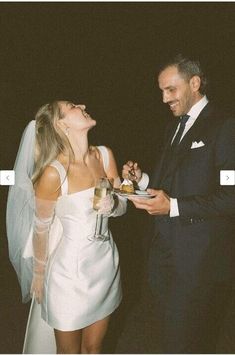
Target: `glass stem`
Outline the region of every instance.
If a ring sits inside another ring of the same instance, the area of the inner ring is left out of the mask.
[[[98,214],[97,212],[96,219],[95,234],[95,235],[99,236],[101,234],[102,226],[102,214]]]

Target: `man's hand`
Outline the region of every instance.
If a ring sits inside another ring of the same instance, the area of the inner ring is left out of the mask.
[[[139,168],[137,163],[132,161],[128,161],[124,166],[123,164],[122,176],[124,179],[128,179],[134,181],[139,182],[142,176],[142,173],[140,168]]]
[[[147,189],[148,193],[154,197],[147,199],[135,197],[128,197],[128,199],[132,201],[134,204],[136,208],[145,210],[151,215],[165,215],[169,214],[170,210],[170,198],[163,190]]]

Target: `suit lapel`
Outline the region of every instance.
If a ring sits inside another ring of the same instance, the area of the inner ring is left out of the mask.
[[[207,104],[203,110],[201,112],[196,121],[183,138],[177,150],[177,154],[178,162],[179,162],[184,158],[184,154],[188,152],[188,150],[190,150],[192,142],[196,141],[198,142],[202,140],[202,141],[207,139],[207,130],[211,123],[208,117],[211,111],[209,104]]]
[[[164,145],[161,157],[157,164],[156,163],[157,169],[154,170],[154,173],[151,178],[151,184],[154,188],[154,186],[158,186],[162,177],[162,176],[166,170],[166,165],[165,163],[167,162],[169,155],[169,151],[171,146],[171,142],[175,132],[176,128],[178,124],[178,119],[177,121],[173,123],[169,129],[168,136]]]
[[[173,154],[172,160],[170,164],[169,168],[164,171],[162,169],[164,166],[163,162],[161,166],[161,172],[162,180],[167,176],[174,173],[181,162],[190,150],[193,140],[198,142],[202,140],[205,143],[207,136],[207,129],[211,123],[207,118],[210,114],[211,108],[209,104],[207,104],[198,117],[196,121],[183,138],[177,149]],[[170,147],[170,143],[173,136],[172,134],[168,143],[168,150]],[[163,160],[167,158],[167,154],[164,154]]]

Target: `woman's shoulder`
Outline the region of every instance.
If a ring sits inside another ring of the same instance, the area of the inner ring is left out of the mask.
[[[35,188],[36,194],[41,196],[43,198],[53,199],[54,197],[55,199],[59,196],[60,190],[59,192],[60,184],[60,177],[58,172],[55,167],[49,165],[47,166],[46,166],[41,176],[37,182]]]
[[[45,181],[49,181],[47,182],[51,183],[59,181],[59,174],[57,170],[54,166],[50,165],[46,166],[42,175],[41,178],[42,179]]]
[[[113,150],[109,147],[104,145],[101,145],[97,146],[91,146],[89,147],[91,154],[95,154],[98,158],[99,157],[101,156],[103,152],[107,152],[109,154],[113,154],[112,151]]]

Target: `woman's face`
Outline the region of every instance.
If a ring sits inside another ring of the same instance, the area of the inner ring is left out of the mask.
[[[60,121],[64,121],[63,122],[67,128],[77,130],[75,131],[80,130],[89,129],[96,125],[96,121],[92,119],[90,115],[85,111],[86,107],[85,105],[79,104],[78,105],[68,101],[63,101],[59,103],[60,107],[61,113],[63,117]]]

